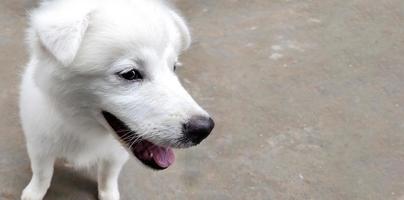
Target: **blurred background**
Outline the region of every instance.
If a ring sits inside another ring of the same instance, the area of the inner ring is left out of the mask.
[[[404,0],[354,0],[350,1],[328,0],[174,0],[175,4],[180,8],[192,28],[194,42],[191,49],[182,56],[183,66],[179,71],[182,82],[199,103],[212,114],[216,122],[216,127],[210,137],[197,147],[185,150],[176,150],[177,160],[173,166],[161,173],[144,168],[135,158],[129,161],[120,177],[121,196],[123,200],[142,199],[260,199],[289,200],[330,199],[341,200],[362,199],[404,200]],[[20,75],[24,65],[28,59],[24,42],[24,33],[26,25],[26,11],[36,4],[32,0],[0,0],[0,128],[0,199],[5,200],[19,199],[20,193],[31,178],[30,166],[19,121],[17,103]],[[76,172],[58,162],[51,187],[45,199],[50,200],[96,200],[97,188],[93,170]]]

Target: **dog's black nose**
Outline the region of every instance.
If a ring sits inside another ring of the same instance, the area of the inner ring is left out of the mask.
[[[183,131],[184,137],[196,144],[198,144],[209,135],[214,127],[214,122],[210,117],[200,116],[193,116],[188,122],[183,125]]]

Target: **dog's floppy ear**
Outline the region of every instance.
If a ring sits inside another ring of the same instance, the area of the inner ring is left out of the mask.
[[[82,39],[88,27],[89,15],[92,9],[88,8],[84,9],[82,8],[78,10],[73,9],[74,12],[68,12],[73,10],[68,8],[70,5],[61,4],[63,5],[55,5],[48,3],[51,5],[46,5],[41,9],[33,12],[31,16],[31,24],[35,35],[36,35],[41,46],[53,56],[57,61],[66,66],[70,65],[75,58],[81,44]]]
[[[191,43],[191,35],[187,25],[185,21],[180,15],[173,11],[170,11],[170,13],[179,32],[181,36],[181,50],[185,50],[190,47]]]

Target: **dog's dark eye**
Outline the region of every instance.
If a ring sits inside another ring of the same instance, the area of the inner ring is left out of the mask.
[[[173,71],[176,71],[177,68],[183,65],[181,64],[183,63],[177,62],[176,62],[173,67]]]
[[[128,80],[134,81],[135,80],[142,80],[143,78],[143,77],[139,71],[135,69],[132,69],[132,70],[121,73],[119,73],[119,75],[120,77],[125,79]]]

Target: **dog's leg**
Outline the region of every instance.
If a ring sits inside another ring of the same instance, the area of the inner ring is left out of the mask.
[[[99,162],[98,167],[99,167],[98,172],[98,189],[99,199],[102,200],[119,200],[120,196],[118,188],[118,180],[119,174],[123,166],[127,159],[126,160],[126,156],[124,159],[104,160]]]
[[[46,193],[50,185],[51,179],[53,174],[54,164],[54,158],[46,157],[42,156],[30,155],[31,164],[32,172],[33,173],[32,178],[30,182],[23,191],[21,199],[24,200],[42,200]]]

